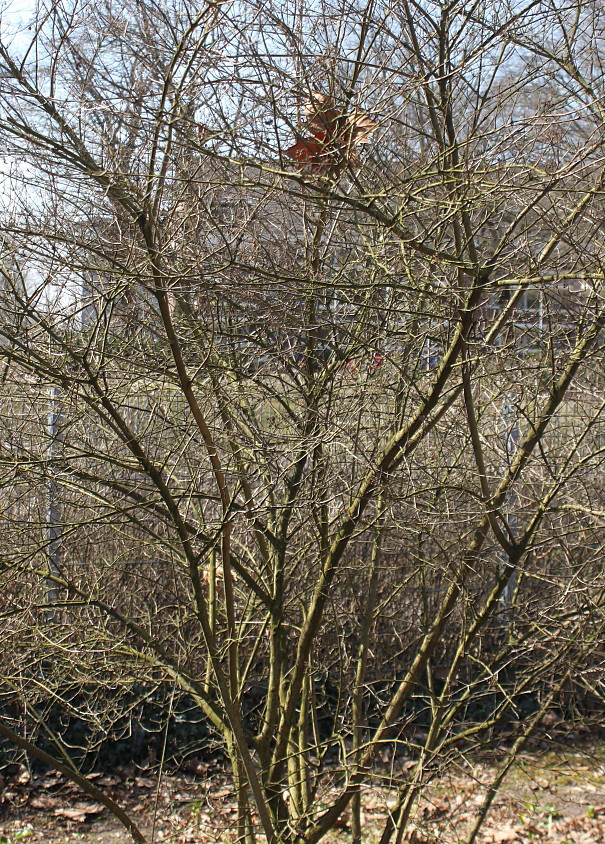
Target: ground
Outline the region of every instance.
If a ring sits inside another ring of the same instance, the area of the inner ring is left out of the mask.
[[[536,749],[520,757],[496,799],[478,840],[484,844],[539,842],[546,844],[605,844],[605,743],[585,742],[571,748],[556,751]],[[227,844],[234,840],[235,803],[219,765],[200,764],[195,774],[165,776],[160,780],[134,768],[113,773],[93,775],[93,781],[126,808],[151,841],[178,844],[189,842]],[[131,839],[109,813],[56,773],[32,777],[24,766],[2,783],[0,827],[0,844],[26,841],[30,844],[127,844]],[[470,764],[435,781],[418,805],[414,821],[405,838],[411,844],[447,844],[464,841],[464,835],[482,798],[482,786],[495,772],[488,764]],[[363,794],[363,825],[367,842],[377,843],[388,807],[393,805],[394,792],[379,786]],[[346,815],[327,841],[331,844],[344,844],[351,838]]]

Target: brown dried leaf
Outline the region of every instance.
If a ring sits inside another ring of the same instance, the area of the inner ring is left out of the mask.
[[[147,788],[151,789],[156,787],[157,784],[155,780],[147,777],[136,777],[135,780],[135,785],[141,788]]]
[[[518,827],[505,826],[495,830],[489,830],[488,832],[489,838],[486,838],[486,841],[493,842],[493,844],[501,844],[505,842],[517,841],[520,840],[520,831],[523,831]]]
[[[9,782],[18,785],[24,785],[30,782],[31,777],[30,773],[24,765],[19,765],[18,771],[10,778]]]
[[[98,784],[102,786],[109,786],[118,784],[121,780],[117,777],[112,775],[102,775],[98,780]]]
[[[77,822],[85,822],[89,815],[96,815],[103,811],[105,807],[102,804],[78,802],[72,806],[55,808],[53,814],[58,817],[62,817]]]
[[[56,800],[52,797],[43,795],[38,795],[40,796],[36,796],[29,801],[29,805],[31,808],[43,810],[47,811],[53,808],[56,804]]]
[[[85,790],[78,783],[72,782],[68,782],[61,791],[71,794],[77,793],[81,793]]]

